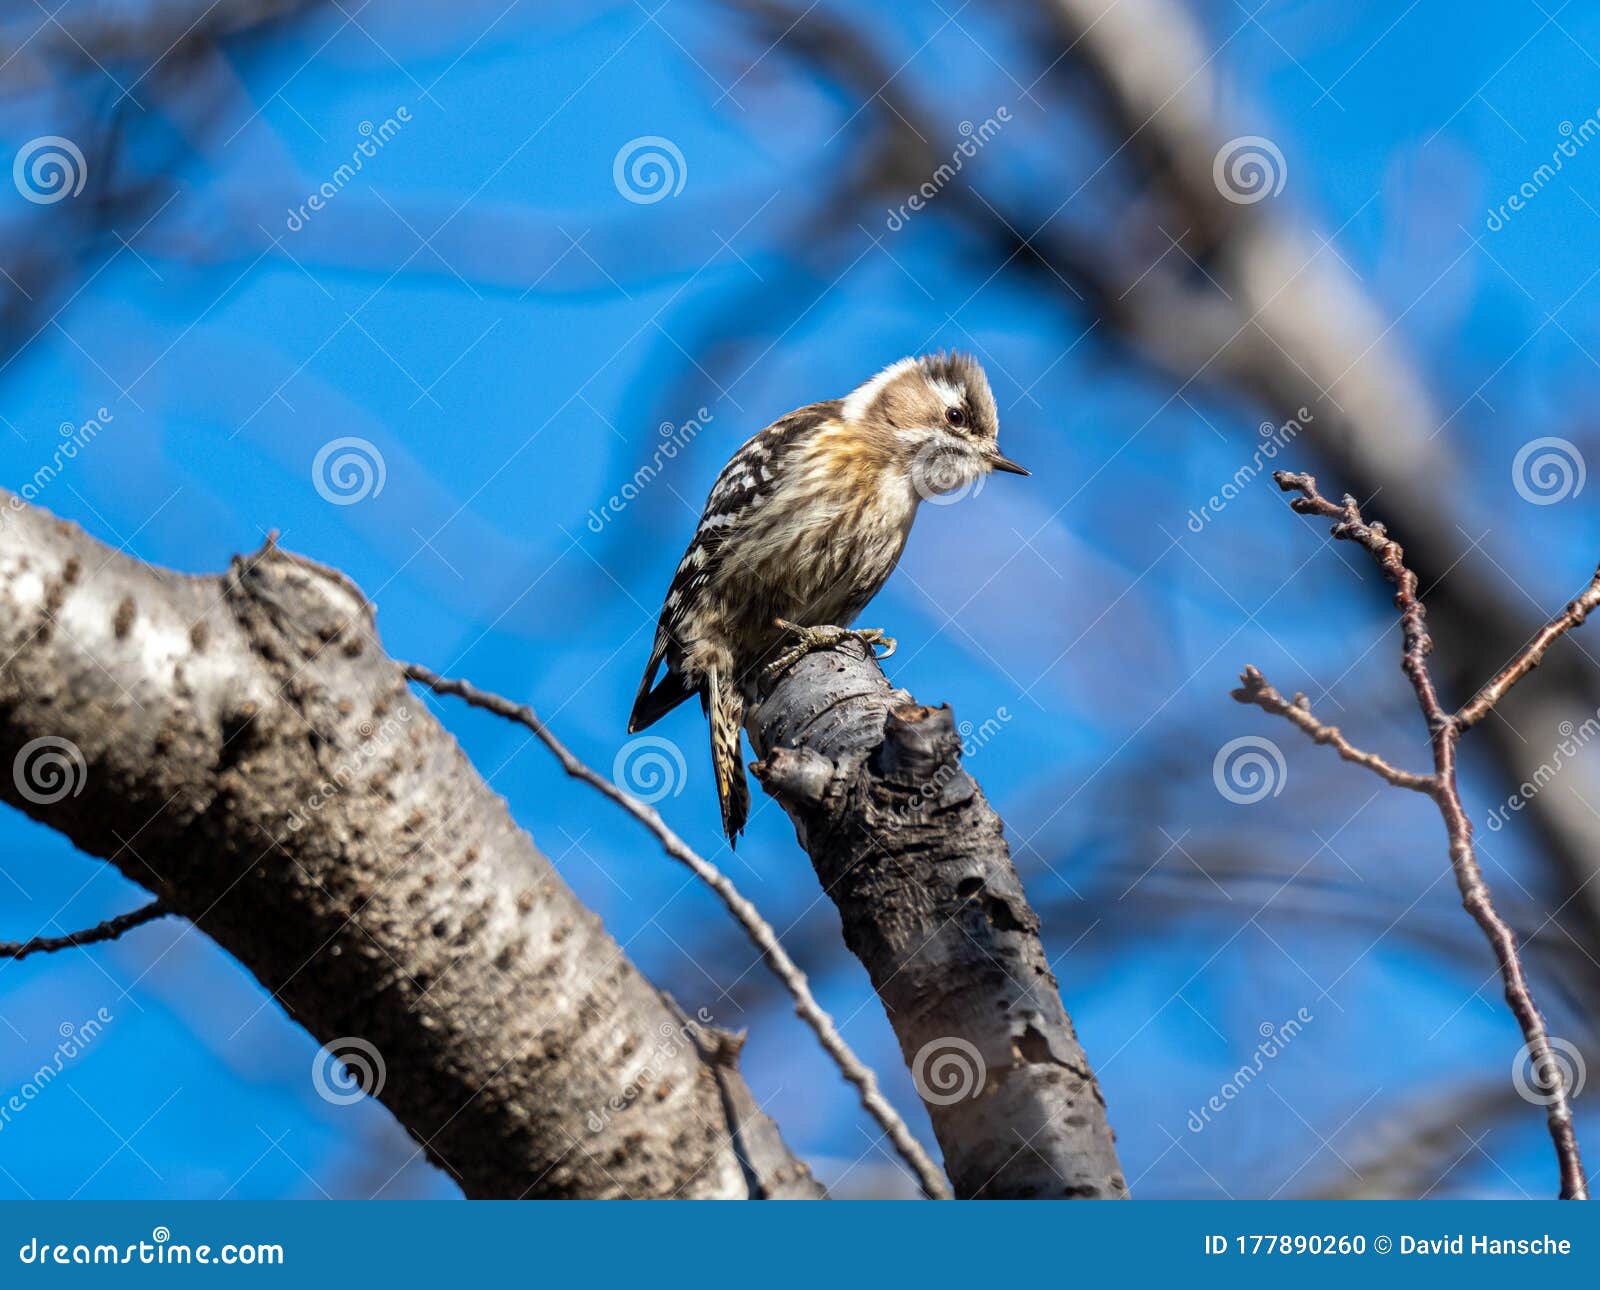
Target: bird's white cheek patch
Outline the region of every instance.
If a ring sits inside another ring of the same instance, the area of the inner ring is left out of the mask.
[[[919,449],[930,443],[933,439],[936,432],[926,427],[899,428],[895,431],[896,439],[901,443],[914,450]]]

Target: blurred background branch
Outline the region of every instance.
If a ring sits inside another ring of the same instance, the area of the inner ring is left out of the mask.
[[[936,1142],[892,1029],[780,811],[761,801],[740,858],[715,849],[699,729],[666,722],[646,749],[620,734],[652,613],[716,469],[755,428],[908,352],[962,346],[986,363],[1029,486],[926,516],[875,612],[903,643],[890,682],[952,703],[965,761],[1007,822],[1009,849],[1122,1135],[1116,1147],[1136,1195],[1531,1194],[1546,1188],[1548,1144],[1498,1096],[1514,1036],[1480,939],[1454,911],[1430,805],[1309,757],[1246,787],[1227,774],[1248,729],[1222,691],[1242,652],[1373,752],[1401,765],[1415,710],[1385,646],[1393,610],[1374,570],[1333,568],[1310,526],[1264,557],[1259,534],[1281,531],[1267,474],[1289,443],[1403,528],[1436,631],[1458,645],[1437,673],[1446,703],[1465,703],[1591,570],[1600,530],[1582,495],[1600,353],[1593,103],[1582,99],[1600,16],[1472,4],[1450,25],[1382,4],[1016,0],[1001,6],[734,2],[255,4],[69,2],[0,17],[0,160],[63,155],[71,172],[60,195],[25,166],[0,167],[0,465],[5,480],[150,563],[202,572],[280,524],[296,547],[331,552],[382,603],[391,647],[535,704],[588,762],[643,797],[759,902],[823,1006],[928,1147]],[[0,1088],[22,1086],[72,1023],[106,1006],[118,1019],[16,1123],[2,1187],[19,1194],[456,1195],[376,1104],[331,1105],[307,1079],[315,1048],[229,960],[174,918],[118,941],[0,964]],[[754,1093],[837,1195],[909,1194],[915,1188],[716,903],[526,752],[532,738],[484,716],[449,715],[470,755],[648,977],[750,1036],[741,1064]],[[1481,856],[1555,1034],[1591,1052],[1600,993],[1596,659],[1579,634],[1518,686],[1467,746],[1461,785]],[[10,936],[60,937],[137,906],[138,890],[18,816],[7,823],[0,917]],[[325,469],[354,439],[370,471],[342,490]],[[635,187],[629,157],[663,158],[662,189]],[[1388,1039],[1397,1014],[1419,1039],[1400,1052]],[[640,794],[645,754],[670,772]],[[1290,578],[1316,615],[1286,609]]]
[[[1588,1184],[1574,1130],[1571,1100],[1578,1073],[1563,1066],[1575,1053],[1558,1055],[1532,993],[1515,935],[1496,908],[1474,848],[1472,826],[1462,801],[1457,769],[1458,743],[1463,730],[1492,710],[1516,682],[1537,666],[1549,644],[1580,624],[1600,598],[1600,574],[1535,636],[1533,641],[1480,689],[1458,717],[1442,706],[1428,660],[1434,648],[1415,574],[1407,565],[1403,548],[1381,522],[1368,522],[1349,494],[1337,504],[1321,495],[1312,476],[1280,471],[1274,476],[1281,489],[1300,493],[1290,504],[1296,512],[1334,520],[1332,536],[1365,547],[1394,586],[1402,633],[1402,669],[1413,687],[1427,731],[1435,770],[1428,777],[1395,770],[1380,758],[1352,748],[1337,730],[1317,721],[1303,692],[1286,701],[1253,666],[1247,666],[1233,698],[1289,720],[1317,742],[1331,744],[1347,760],[1365,766],[1393,785],[1428,794],[1436,803],[1446,830],[1450,860],[1465,907],[1481,928],[1496,957],[1507,1002],[1526,1040],[1518,1060],[1526,1058],[1532,1078],[1528,1088],[1543,1103],[1560,1168],[1561,1199],[1589,1199]]]

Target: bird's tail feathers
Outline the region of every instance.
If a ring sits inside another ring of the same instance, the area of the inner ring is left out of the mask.
[[[747,822],[750,804],[749,788],[742,762],[742,730],[744,711],[744,698],[732,678],[723,674],[720,669],[712,668],[707,677],[703,696],[709,721],[712,758],[724,830],[732,846]]]
[[[663,656],[665,645],[663,640],[653,653],[642,678],[628,723],[628,733],[633,734],[647,728],[695,693],[681,674],[669,668],[658,684],[652,684]]]

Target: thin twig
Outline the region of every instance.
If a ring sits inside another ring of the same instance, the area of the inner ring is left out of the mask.
[[[1435,773],[1419,777],[1351,747],[1335,729],[1314,720],[1302,695],[1290,704],[1253,668],[1247,668],[1233,698],[1288,718],[1317,742],[1330,744],[1346,759],[1365,766],[1392,783],[1429,794],[1438,807],[1448,835],[1450,858],[1462,899],[1494,949],[1508,1004],[1521,1027],[1535,1075],[1548,1092],[1547,1121],[1560,1166],[1563,1199],[1588,1199],[1588,1186],[1576,1139],[1566,1081],[1531,991],[1514,934],[1495,908],[1472,844],[1472,826],[1461,800],[1457,775],[1457,743],[1463,730],[1488,713],[1512,685],[1535,666],[1553,640],[1580,623],[1600,602],[1600,571],[1585,592],[1537,634],[1529,645],[1454,717],[1444,710],[1426,661],[1433,648],[1415,574],[1405,565],[1403,549],[1379,523],[1368,523],[1350,495],[1337,504],[1320,495],[1312,475],[1277,471],[1274,477],[1282,490],[1301,494],[1290,502],[1295,511],[1334,520],[1333,536],[1366,547],[1395,586],[1403,638],[1402,668],[1410,681],[1429,730]]]
[[[1351,745],[1338,728],[1321,722],[1312,714],[1307,697],[1302,693],[1296,693],[1292,701],[1286,699],[1268,682],[1257,668],[1248,665],[1241,675],[1242,686],[1232,692],[1232,697],[1242,703],[1253,704],[1270,713],[1284,717],[1303,731],[1317,744],[1331,746],[1341,758],[1369,769],[1396,786],[1431,794],[1435,782],[1434,777],[1398,769],[1377,755],[1365,752]]]
[[[715,865],[699,855],[670,829],[655,810],[591,769],[567,749],[530,707],[483,690],[463,680],[444,677],[419,664],[401,664],[406,676],[436,693],[456,697],[471,705],[524,725],[551,751],[568,775],[589,784],[643,824],[654,835],[668,855],[684,864],[719,897],[794,999],[796,1013],[810,1026],[847,1081],[858,1089],[861,1105],[879,1124],[918,1179],[924,1193],[931,1199],[950,1199],[952,1194],[945,1178],[880,1091],[875,1073],[853,1053],[828,1013],[815,1001],[804,973],[786,952],[773,928]]]
[[[36,953],[46,953],[95,944],[116,939],[129,930],[164,916],[172,912],[159,898],[134,911],[112,917],[92,927],[57,937],[36,937],[24,942],[0,942],[0,959],[20,960]]]
[[[1467,729],[1486,716],[1513,685],[1541,662],[1548,647],[1560,636],[1583,623],[1591,611],[1600,606],[1600,568],[1581,595],[1569,603],[1562,612],[1552,619],[1497,676],[1483,687],[1454,717],[1458,731]]]

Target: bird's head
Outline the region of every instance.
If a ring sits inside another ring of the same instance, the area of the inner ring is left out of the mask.
[[[903,359],[882,371],[850,394],[844,403],[843,418],[890,438],[910,483],[923,500],[961,494],[993,470],[1028,476],[1030,472],[1001,454],[997,444],[998,413],[985,373],[977,361],[960,352]]]

